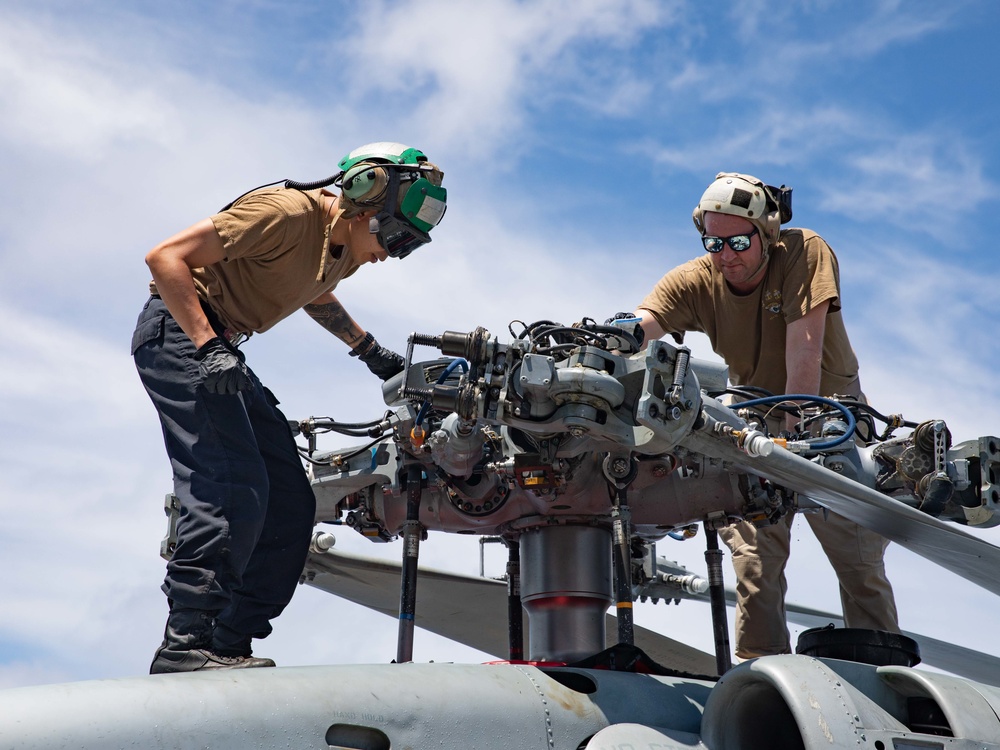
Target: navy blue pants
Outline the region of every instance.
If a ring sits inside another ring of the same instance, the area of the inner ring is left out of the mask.
[[[290,601],[304,565],[315,517],[315,498],[300,460],[288,422],[277,406],[278,402],[251,371],[252,388],[235,395],[211,394],[202,387],[198,364],[194,359],[195,347],[158,297],[151,297],[140,314],[131,346],[138,373],[159,415],[166,448],[173,469],[174,491],[180,503],[176,550],[168,564],[163,590],[174,607],[204,610],[216,614],[215,649],[241,651],[251,638],[263,638],[271,632],[270,622]],[[221,333],[221,327],[210,310],[205,309],[214,328]]]

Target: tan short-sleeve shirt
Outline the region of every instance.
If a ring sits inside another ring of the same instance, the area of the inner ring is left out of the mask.
[[[253,192],[239,199],[230,208],[210,217],[224,245],[226,256],[221,262],[192,270],[198,295],[209,304],[228,328],[245,333],[265,331],[287,316],[336,286],[339,281],[355,272],[359,267],[342,246],[329,246],[329,233],[334,219],[324,208],[321,195],[331,195],[324,190],[304,191],[281,188],[271,188]]]
[[[830,304],[826,320],[819,395],[861,395],[857,362],[840,313],[839,266],[833,251],[819,235],[807,229],[782,230],[779,241],[773,246],[764,281],[749,295],[734,295],[707,255],[684,264],[667,273],[638,307],[650,311],[667,333],[702,332],[707,335],[715,352],[728,364],[733,384],[758,386],[776,394],[784,393],[786,381],[785,352],[787,324],[801,318],[816,305],[828,300]]]

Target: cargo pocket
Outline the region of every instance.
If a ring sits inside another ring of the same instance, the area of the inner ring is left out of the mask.
[[[160,315],[158,316],[141,322],[136,328],[133,334],[131,345],[131,354],[134,355],[137,350],[144,344],[158,339],[162,341],[164,328],[164,316]]]

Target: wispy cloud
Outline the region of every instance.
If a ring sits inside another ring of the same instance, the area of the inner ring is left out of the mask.
[[[644,0],[622,2],[554,0],[538,3],[492,0],[467,7],[436,0],[428,2],[368,3],[359,14],[360,30],[345,41],[343,60],[358,101],[378,101],[412,108],[413,116],[435,130],[440,139],[463,151],[477,152],[490,145],[516,141],[526,117],[539,100],[550,100],[561,92],[579,102],[593,96],[594,106],[617,109],[622,99],[630,101],[638,94],[628,94],[628,89],[644,90],[642,85],[616,57],[645,32],[671,22],[671,13],[660,4]],[[586,71],[604,69],[597,79],[587,78]]]
[[[943,244],[961,243],[962,229],[968,225],[968,220],[987,205],[998,205],[998,183],[984,176],[985,165],[981,154],[971,152],[965,142],[948,129],[897,134],[894,138],[887,137],[859,144],[844,156],[842,162],[852,171],[817,185],[826,209],[865,221],[878,221],[925,232]]]
[[[655,160],[678,170],[704,175],[722,169],[752,172],[763,178],[792,182],[789,171],[796,176],[799,188],[806,187],[818,197],[817,206],[855,221],[871,221],[923,232],[940,241],[953,241],[957,231],[984,207],[997,203],[998,183],[986,176],[987,166],[975,143],[959,135],[953,127],[922,123],[915,128],[857,110],[846,102],[835,102],[801,110],[791,103],[767,108],[756,117],[748,117],[737,127],[731,117],[693,141],[667,145],[640,143],[631,150],[653,154]],[[810,164],[808,172],[799,167]]]

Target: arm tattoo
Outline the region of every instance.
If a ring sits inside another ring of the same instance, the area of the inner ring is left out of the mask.
[[[364,338],[365,333],[350,316],[339,302],[331,302],[322,304],[306,304],[303,309],[317,322],[327,330],[353,348]]]

